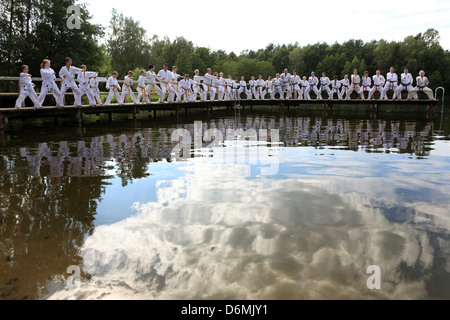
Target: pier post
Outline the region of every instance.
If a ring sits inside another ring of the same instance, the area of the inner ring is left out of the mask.
[[[112,112],[109,112],[108,115],[108,119],[111,123],[112,121]]]
[[[136,106],[133,106],[133,119],[135,120],[137,116],[137,113]]]
[[[4,118],[2,113],[0,113],[0,131],[4,131]]]
[[[82,109],[77,109],[76,116],[78,125],[79,124],[81,124],[83,119],[83,114],[81,110]]]

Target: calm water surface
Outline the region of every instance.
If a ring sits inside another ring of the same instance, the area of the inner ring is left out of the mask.
[[[8,132],[0,140],[0,299],[401,299],[450,299],[450,123],[448,114],[425,115],[366,115],[309,113],[280,115],[253,111],[236,118],[232,115],[217,113],[214,117],[194,116],[182,120],[164,119],[88,124],[83,127],[28,127]],[[192,138],[192,145],[183,151],[183,159],[175,158],[173,136],[177,129],[186,129]],[[366,269],[372,265],[380,266],[381,290],[368,290]],[[69,266],[78,266],[82,273],[77,288],[67,288]],[[194,139],[199,131],[223,136],[223,141],[203,142]],[[194,126],[194,120],[202,121],[201,131]],[[268,135],[254,136],[260,130]],[[240,129],[238,136],[228,134]]]

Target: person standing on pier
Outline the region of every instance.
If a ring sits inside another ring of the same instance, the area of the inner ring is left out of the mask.
[[[178,101],[179,89],[178,82],[178,78],[179,78],[183,77],[181,76],[176,72],[178,72],[178,68],[177,66],[173,66],[172,69],[170,83],[170,90],[169,95],[167,101],[169,103],[173,103],[174,101]]]
[[[416,78],[416,82],[417,86],[411,90],[409,92],[408,96],[408,100],[414,99],[415,100],[419,100],[418,96],[418,92],[423,92],[427,95],[429,100],[433,100],[434,99],[433,95],[433,91],[429,88],[428,89],[429,82],[428,78],[425,75],[425,71],[421,70],[418,77]]]
[[[293,96],[295,97],[295,92],[297,92],[297,99],[299,99],[300,93],[301,90],[299,84],[300,86],[301,79],[297,74],[297,72],[294,68],[293,73],[293,74],[291,77],[291,91]]]
[[[141,97],[142,99],[142,103],[146,103],[149,104],[150,102],[149,95],[147,92],[146,84],[147,80],[147,78],[145,70],[142,70],[138,79],[138,83],[137,88],[138,96],[136,99],[138,103],[141,102]]]
[[[378,92],[379,94],[380,92],[380,99],[382,96],[383,87],[386,81],[383,75],[381,75],[381,73],[380,69],[377,69],[376,71],[376,75],[373,76],[373,83],[374,85],[371,90],[370,90],[368,99],[370,100],[373,99],[374,94]]]
[[[122,89],[122,94],[121,98],[123,102],[123,103],[127,103],[127,96],[131,96],[130,97],[135,105],[136,104],[138,103],[135,96],[135,93],[133,92],[132,85],[134,83],[133,76],[133,71],[130,70],[127,75],[127,76],[124,77],[124,83]]]
[[[341,100],[342,100],[342,98],[340,90],[339,90],[342,84],[341,81],[338,80],[338,76],[336,74],[331,82],[331,90],[330,99],[334,99],[334,94],[337,94],[338,99]]]
[[[371,91],[372,80],[369,76],[369,72],[367,71],[365,71],[364,75],[362,78],[362,85],[358,93],[359,95],[358,99],[361,98],[362,100],[366,100],[365,98],[365,94],[366,92],[369,96],[369,92]]]
[[[212,80],[216,78],[211,74],[212,70],[209,68],[208,67],[207,72],[204,76],[203,86],[204,88],[205,96],[205,100],[207,99],[207,95],[209,92],[210,98],[210,99],[212,102],[215,98],[216,93],[217,93],[215,88],[212,87]]]
[[[345,73],[343,81],[342,79],[341,81],[342,87],[341,92],[341,96],[343,99],[344,95],[347,97],[349,91],[350,83],[347,73],[346,75]]]
[[[265,96],[264,85],[265,87],[265,81],[263,80],[262,75],[259,75],[258,81],[257,79],[256,82],[256,90],[255,88],[256,94],[256,99],[263,100],[264,100]]]
[[[206,100],[206,95],[202,89],[202,83],[204,79],[204,77],[200,76],[200,72],[197,68],[195,71],[195,74],[193,80],[194,81],[193,88],[193,94],[192,101],[196,101],[199,93],[200,97],[201,102]]]
[[[387,80],[382,93],[382,98],[381,96],[380,100],[387,100],[388,98],[387,94],[390,90],[394,92],[393,98],[395,98],[395,93],[398,87],[398,77],[396,73],[393,72],[395,71],[393,67],[391,67],[389,72],[387,73],[386,80]]]
[[[170,93],[170,84],[169,84],[172,77],[172,75],[170,71],[168,71],[168,65],[169,64],[165,63],[163,69],[159,71],[157,75],[157,79],[160,81],[160,85],[161,93],[159,100],[159,103],[163,103],[166,93]]]
[[[109,94],[105,102],[105,105],[110,105],[111,101],[115,94],[117,100],[120,105],[124,105],[120,94],[121,88],[117,80],[118,74],[118,72],[114,71],[112,75],[107,81],[106,86],[106,90],[108,90]]]
[[[90,106],[94,106],[96,103],[95,98],[90,89],[90,85],[89,84],[90,78],[96,77],[99,74],[95,72],[90,72],[86,71],[87,67],[84,65],[82,65],[81,68],[82,71],[78,74],[77,79],[79,83],[79,88],[81,96],[80,95],[80,100],[85,93],[88,97],[89,103]]]
[[[301,80],[299,85],[300,89],[298,98],[299,100],[303,100],[306,99],[306,91],[308,87],[308,81],[306,76],[303,76],[302,80]]]
[[[20,109],[24,100],[25,100],[28,95],[34,104],[34,108],[42,108],[42,104],[40,103],[39,98],[34,89],[34,85],[31,79],[31,74],[29,74],[29,68],[26,64],[21,67],[20,80],[20,93],[18,98],[15,104],[15,109]]]
[[[63,107],[63,96],[56,83],[56,75],[55,71],[51,68],[51,61],[47,59],[44,59],[41,65],[40,73],[43,81],[39,98],[39,102],[42,104],[44,101],[48,92],[52,93],[56,101],[56,105],[59,107]]]
[[[283,73],[280,77],[282,81],[282,85],[283,97],[284,100],[284,95],[286,92],[286,99],[291,99],[292,95],[290,83],[291,79],[291,75],[288,73],[288,69],[286,68]]]
[[[284,100],[284,94],[282,88],[283,82],[281,78],[279,73],[277,73],[276,76],[276,78],[272,80],[273,88],[271,94],[271,99],[274,100],[275,98],[276,93],[279,93],[280,99],[283,100]]]
[[[407,91],[409,96],[409,92],[413,89],[412,85],[413,83],[413,79],[412,74],[408,72],[408,68],[404,67],[404,73],[401,74],[400,80],[400,84],[394,94],[394,97],[400,100],[402,100],[402,93],[403,91]]]
[[[59,72],[59,76],[63,79],[63,83],[61,89],[61,93],[64,97],[66,91],[71,89],[74,95],[74,101],[75,99],[74,106],[81,106],[81,92],[78,87],[75,81],[75,76],[81,72],[80,68],[73,67],[71,58],[67,57],[65,60],[66,65],[61,68]]]
[[[265,88],[263,92],[263,93],[265,97],[266,93],[270,95],[271,99],[272,97],[272,93],[274,88],[273,83],[272,77],[270,75],[265,83]]]
[[[318,99],[321,100],[323,99],[322,94],[323,91],[327,91],[329,97],[331,96],[331,92],[329,86],[331,81],[330,80],[328,76],[327,78],[325,71],[324,73],[323,71],[322,76],[320,79],[320,87],[319,92]]]
[[[103,105],[102,101],[101,100],[99,87],[99,83],[97,75],[96,75],[90,79],[89,83],[92,95],[93,95],[97,105]]]
[[[227,88],[226,79],[223,78],[224,74],[221,72],[219,75],[219,85],[218,100],[221,101],[225,99],[225,95]]]
[[[191,102],[193,97],[191,88],[193,84],[193,82],[190,78],[188,74],[185,74],[184,79],[180,81],[178,85],[179,87],[179,93],[177,97],[177,102],[181,102],[183,95],[184,97],[184,102],[189,101],[187,102]]]
[[[361,77],[358,74],[358,70],[356,69],[354,69],[351,78],[351,84],[349,88],[349,90],[346,96],[346,100],[350,100],[351,94],[355,90],[358,94],[360,90]],[[359,100],[359,95],[358,98]]]
[[[156,80],[157,76],[154,71],[155,69],[154,65],[150,65],[148,70],[146,74],[147,81],[146,82],[146,92],[148,95],[148,101],[151,102],[152,94],[155,94],[159,96],[162,96],[162,92],[161,88],[157,85]]]
[[[315,72],[312,72],[311,75],[308,80],[308,87],[305,91],[305,99],[307,100],[311,100],[310,93],[312,91],[315,93],[317,98],[319,97],[319,92],[317,88],[318,82],[319,84],[319,79],[315,76]]]

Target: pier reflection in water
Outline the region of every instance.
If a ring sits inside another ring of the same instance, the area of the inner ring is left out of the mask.
[[[449,298],[450,270],[449,170],[450,166],[449,130],[436,133],[434,122],[426,120],[359,119],[249,115],[239,121],[228,117],[203,120],[203,131],[217,129],[227,138],[227,129],[279,130],[279,142],[238,143],[228,140],[213,149],[204,141],[201,150],[191,150],[190,159],[174,162],[172,134],[177,129],[186,129],[195,137],[194,123],[168,124],[132,129],[125,127],[74,139],[66,137],[35,137],[31,140],[10,140],[0,154],[0,197],[2,205],[0,217],[0,294],[3,299],[67,298],[220,299],[310,299]],[[66,269],[73,264],[82,269],[81,288],[65,290]],[[381,267],[382,290],[367,290],[367,269],[371,264]],[[261,172],[276,160],[278,171],[265,175]]]

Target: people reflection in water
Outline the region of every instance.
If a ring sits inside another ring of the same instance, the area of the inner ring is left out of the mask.
[[[61,185],[61,179],[65,176],[76,178],[89,177],[105,175],[105,168],[120,164],[120,171],[130,179],[143,177],[146,173],[148,164],[152,162],[172,162],[171,154],[176,142],[170,141],[175,128],[159,128],[154,130],[149,129],[133,134],[110,135],[94,137],[87,141],[82,140],[70,145],[65,141],[61,141],[56,151],[46,143],[40,143],[35,151],[24,148],[20,149],[20,155],[28,161],[30,175],[39,181],[41,177],[43,167],[48,168],[52,184]],[[426,123],[422,128],[414,121],[358,120],[337,120],[305,117],[293,118],[281,118],[278,123],[273,119],[266,119],[261,116],[249,116],[245,124],[240,125],[243,130],[255,129],[258,133],[259,129],[267,130],[270,134],[271,129],[280,128],[280,139],[286,147],[311,146],[342,146],[352,150],[363,148],[374,151],[378,149],[384,149],[402,153],[414,153],[420,156],[427,155],[424,146],[426,138],[430,134],[432,123]],[[226,118],[203,124],[203,131],[212,128],[219,130],[225,138],[229,129],[235,129],[234,122]],[[184,129],[188,129],[192,137],[194,137],[193,125],[184,125]],[[133,177],[126,172],[131,170]]]

